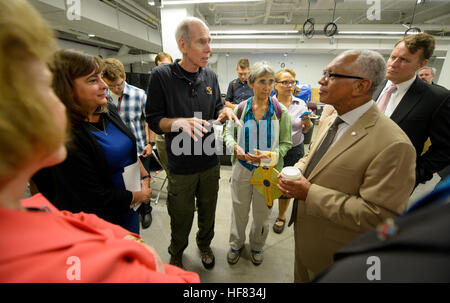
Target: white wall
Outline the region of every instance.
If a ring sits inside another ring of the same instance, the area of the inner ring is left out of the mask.
[[[264,54],[234,53],[227,56],[224,54],[219,54],[218,63],[212,66],[211,67],[217,72],[221,93],[226,94],[229,82],[237,77],[236,68],[237,62],[241,57],[245,57],[249,59],[251,65],[258,61],[267,61],[274,67],[275,72],[282,68],[280,64],[284,63],[285,67],[293,68],[297,75],[296,79],[300,81],[300,84],[311,84],[311,87],[319,87],[318,81],[321,77],[323,71],[335,56],[336,55],[312,54],[307,55],[303,54],[289,54],[285,57],[284,54]]]

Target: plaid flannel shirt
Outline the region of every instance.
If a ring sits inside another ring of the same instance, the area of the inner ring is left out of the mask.
[[[125,82],[125,86],[123,90],[122,96],[119,100],[119,104],[115,103],[110,95],[110,91],[106,88],[106,94],[107,100],[117,106],[119,110],[119,114],[124,123],[126,124],[136,137],[137,146],[137,150],[140,155],[146,145],[145,120],[145,108],[147,97],[145,91],[129,84]]]

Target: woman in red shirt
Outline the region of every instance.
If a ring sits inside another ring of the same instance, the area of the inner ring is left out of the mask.
[[[40,194],[21,201],[28,181],[39,169],[57,164],[65,159],[67,152],[65,146],[67,123],[65,108],[51,88],[52,76],[45,63],[56,46],[52,32],[35,10],[23,0],[0,1],[0,109],[0,202],[0,282],[199,282],[198,275],[170,265],[164,265],[154,249],[142,242],[139,236],[90,214],[59,211]]]

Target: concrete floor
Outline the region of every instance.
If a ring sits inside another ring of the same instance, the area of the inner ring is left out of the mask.
[[[260,283],[262,282],[275,283],[293,282],[294,248],[294,236],[293,228],[286,228],[282,234],[277,234],[270,230],[264,251],[264,262],[259,266],[254,266],[250,259],[248,236],[251,223],[251,214],[247,230],[247,243],[238,263],[232,266],[227,263],[226,256],[229,249],[229,238],[231,211],[231,200],[229,180],[231,175],[231,166],[222,165],[221,170],[220,186],[216,214],[215,236],[211,246],[216,256],[215,267],[210,270],[206,270],[201,263],[200,256],[195,240],[197,229],[197,217],[195,216],[188,246],[184,253],[183,263],[186,270],[197,272],[200,276],[201,281],[209,283],[246,282]],[[166,206],[167,190],[165,184],[157,204],[152,202],[153,210],[152,214],[153,218],[152,226],[145,230],[141,230],[141,236],[145,241],[156,249],[164,263],[168,263],[170,259],[167,249],[170,243],[170,219],[168,215]],[[428,183],[419,185],[411,197],[410,202],[416,201],[420,197],[431,191],[439,180],[439,176],[435,175]],[[152,183],[153,197],[155,197],[160,187],[165,176],[165,172],[161,171]],[[278,213],[278,204],[275,200],[271,215],[273,223]],[[287,212],[287,218],[290,217],[292,202]]]

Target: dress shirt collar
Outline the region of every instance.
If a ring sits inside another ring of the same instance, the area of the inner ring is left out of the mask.
[[[364,104],[340,116],[339,116],[346,124],[350,126],[354,124],[359,118],[371,108],[373,104],[373,100],[370,100]]]
[[[403,95],[408,90],[415,80],[416,78],[416,76],[415,76],[410,79],[401,83],[397,84],[395,84],[397,86],[397,91],[395,92],[397,95],[399,94]],[[384,89],[385,90],[392,84],[394,84],[389,80],[388,80]]]

